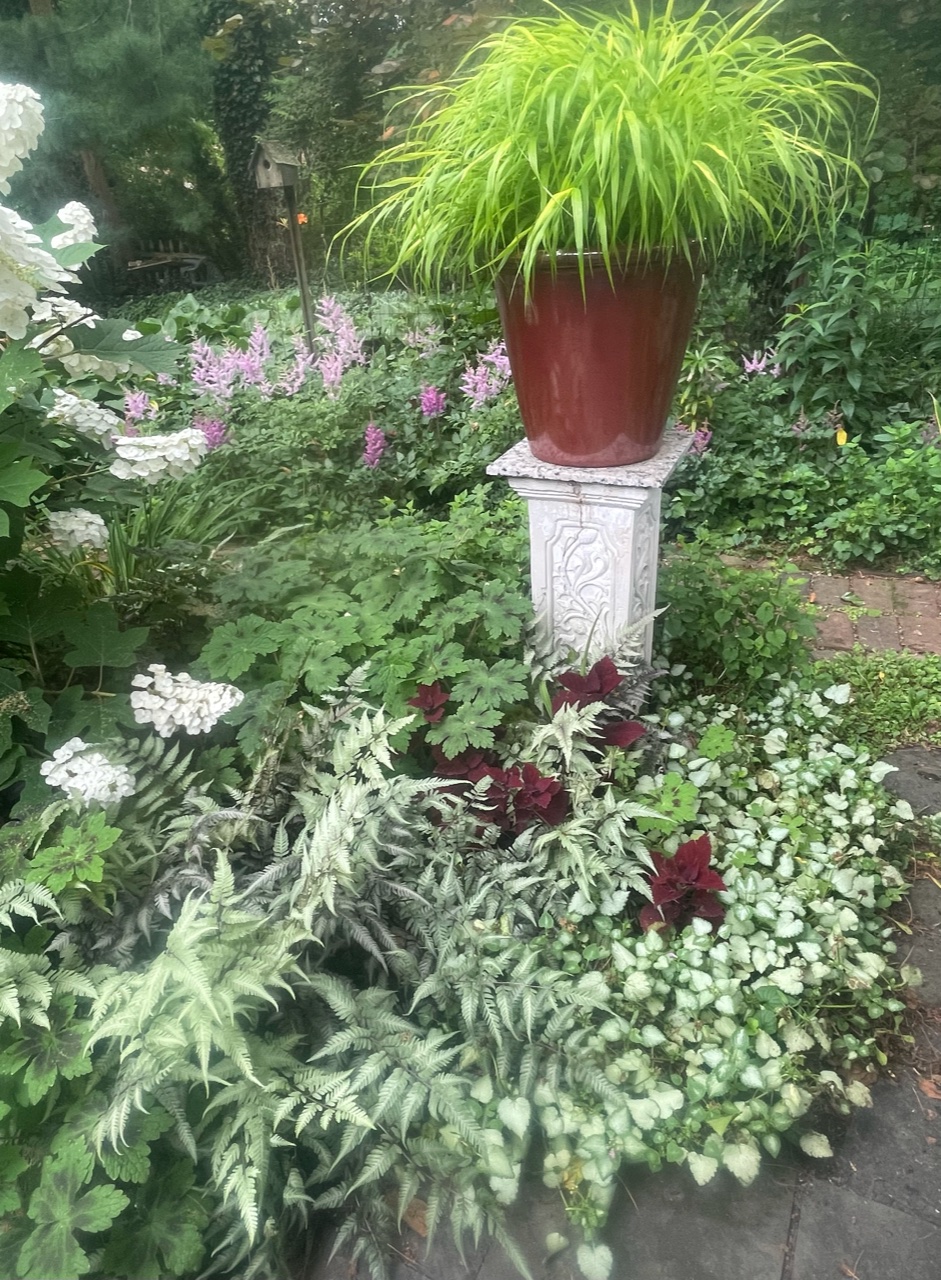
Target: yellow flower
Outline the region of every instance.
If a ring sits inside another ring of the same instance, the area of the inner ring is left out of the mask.
[[[848,442],[848,434],[844,428],[840,427],[836,432],[835,437],[837,445],[842,447]]]

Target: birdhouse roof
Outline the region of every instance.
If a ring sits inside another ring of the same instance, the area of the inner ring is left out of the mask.
[[[251,163],[253,169],[259,159],[263,158],[274,164],[295,166],[299,168],[300,160],[297,154],[279,142],[266,140],[258,142],[253,153]]]

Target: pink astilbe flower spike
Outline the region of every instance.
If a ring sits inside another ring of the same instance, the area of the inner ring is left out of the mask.
[[[444,413],[446,406],[446,397],[443,391],[431,385],[423,384],[420,395],[420,407],[422,415],[425,419],[430,420],[440,416]]]
[[[367,425],[364,435],[364,450],[362,456],[362,460],[365,466],[374,470],[378,465],[387,447],[387,440],[384,432],[371,422]]]

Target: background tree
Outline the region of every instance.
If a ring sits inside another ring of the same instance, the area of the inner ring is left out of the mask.
[[[41,221],[69,199],[84,199],[97,215],[104,239],[125,249],[136,241],[182,237],[203,246],[224,266],[235,267],[232,206],[223,175],[222,155],[211,124],[211,99],[196,0],[71,0],[4,0],[0,12],[0,78],[32,84],[46,103],[47,131],[28,180],[15,184],[13,199],[27,217]]]

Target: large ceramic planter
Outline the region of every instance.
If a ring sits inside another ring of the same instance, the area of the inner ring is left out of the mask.
[[[528,299],[510,264],[497,279],[497,296],[522,419],[535,458],[560,466],[607,467],[637,463],[657,454],[691,330],[701,277],[700,272],[682,257],[633,259],[614,267],[611,279],[599,254],[585,254],[584,287],[575,254],[561,254],[536,266]]]

